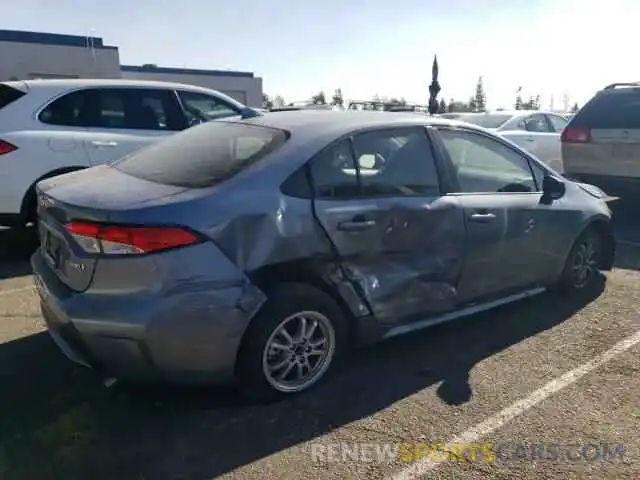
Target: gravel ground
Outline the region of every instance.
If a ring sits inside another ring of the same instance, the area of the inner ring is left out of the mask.
[[[631,243],[621,245],[617,265],[592,297],[563,301],[546,294],[519,303],[388,342],[358,353],[338,374],[316,390],[286,402],[267,406],[247,405],[228,389],[146,388],[122,385],[107,388],[89,371],[72,366],[57,350],[42,328],[26,261],[32,242],[11,232],[0,232],[0,344],[0,433],[0,478],[4,480],[47,479],[129,480],[239,478],[386,478],[411,465],[399,459],[329,461],[312,455],[332,445],[389,444],[443,443],[478,424],[556,378],[603,353],[619,341],[640,330],[637,308],[640,297],[640,242],[640,229],[621,225],[621,235]],[[492,462],[442,462],[427,478],[457,479],[512,478],[595,478],[640,478],[638,430],[640,426],[638,346],[632,348],[483,437],[478,443],[509,444],[624,444],[624,458],[604,461],[499,458]]]

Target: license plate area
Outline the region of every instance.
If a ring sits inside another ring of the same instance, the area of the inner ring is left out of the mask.
[[[47,228],[43,227],[41,230],[41,244],[43,255],[46,260],[53,268],[58,269],[60,268],[64,260],[66,252],[66,248],[62,240],[58,236],[54,234]]]

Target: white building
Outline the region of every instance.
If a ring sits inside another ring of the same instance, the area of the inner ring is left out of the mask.
[[[132,66],[121,66],[118,47],[105,45],[102,38],[34,32],[6,30],[0,30],[0,81],[42,78],[120,78],[160,80],[192,84],[220,91],[250,106],[260,107],[262,103],[262,79],[249,72],[239,72],[223,70],[207,70],[158,67],[154,65]]]

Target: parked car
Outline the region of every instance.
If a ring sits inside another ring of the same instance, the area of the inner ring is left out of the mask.
[[[43,314],[53,339],[72,361],[94,367],[114,378],[155,379],[191,383],[235,380],[254,398],[271,398],[306,390],[323,378],[338,356],[354,346],[373,342],[511,302],[553,288],[568,293],[590,288],[601,270],[611,269],[615,253],[610,214],[600,189],[566,180],[525,151],[498,136],[474,126],[411,113],[312,111],[271,113],[245,120],[223,120],[196,126],[113,163],[40,181],[37,188],[42,245],[31,259]]]
[[[563,173],[562,157],[560,143],[560,134],[569,122],[564,116],[552,112],[536,111],[497,111],[489,113],[451,113],[441,114],[442,117],[471,123],[492,130],[523,148],[534,155],[557,171]]]
[[[639,199],[640,172],[640,83],[618,83],[606,87],[600,91],[576,113],[562,135],[562,153],[566,175],[572,178],[592,183],[625,200],[635,200]]]
[[[115,160],[168,135],[205,121],[235,115],[248,114],[248,107],[219,92],[194,86],[163,82],[123,80],[30,80],[0,83],[0,225],[20,226],[33,221],[35,214],[35,184],[42,179]]]

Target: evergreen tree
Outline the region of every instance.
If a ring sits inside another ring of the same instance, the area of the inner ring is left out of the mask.
[[[482,76],[480,76],[477,81],[475,94],[474,99],[474,111],[484,112],[486,109],[486,95],[484,91],[483,82]]]
[[[441,99],[439,105],[439,109],[438,113],[442,114],[443,113],[447,113],[448,110],[447,105],[444,99]]]
[[[579,111],[579,107],[577,103],[574,103],[573,107],[571,109],[571,113],[577,113]]]
[[[522,88],[523,87],[518,87],[517,92],[515,104],[515,110],[523,110],[523,102],[521,94]]]
[[[477,106],[474,97],[471,97],[468,104],[469,110],[472,112],[476,112],[477,110]]]
[[[340,106],[341,108],[344,104],[344,101],[341,89],[336,89],[332,98],[332,105]]]

